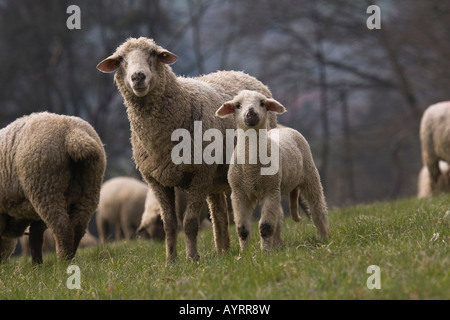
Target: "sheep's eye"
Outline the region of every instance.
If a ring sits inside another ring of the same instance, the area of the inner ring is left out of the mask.
[[[122,56],[119,56],[118,59],[119,62],[122,62],[124,60]]]
[[[240,109],[241,107],[241,103],[237,103],[235,107],[236,109]]]
[[[260,101],[260,107],[265,107],[264,101]]]

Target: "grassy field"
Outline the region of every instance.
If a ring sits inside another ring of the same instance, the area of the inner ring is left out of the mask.
[[[287,300],[294,299],[450,299],[450,256],[449,252],[450,196],[442,196],[429,200],[408,199],[392,202],[329,210],[332,239],[326,243],[319,243],[313,223],[305,219],[300,223],[294,223],[289,217],[284,221],[283,230],[284,246],[268,254],[259,251],[259,237],[255,223],[249,252],[240,255],[235,226],[230,226],[231,240],[231,250],[227,254],[217,255],[214,250],[212,230],[202,231],[199,236],[200,262],[187,261],[184,254],[184,235],[180,234],[178,247],[179,259],[166,267],[164,244],[150,241],[133,241],[80,250],[73,262],[58,262],[54,254],[45,254],[43,266],[32,266],[30,257],[14,257],[0,266],[0,299],[224,299],[228,300],[241,299]],[[68,290],[66,283],[70,275],[66,272],[69,265],[77,265],[80,269],[81,289]],[[371,274],[367,273],[367,268],[371,265],[379,266],[381,276],[381,289],[369,290],[366,283]]]

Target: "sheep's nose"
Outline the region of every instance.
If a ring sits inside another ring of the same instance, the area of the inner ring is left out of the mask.
[[[134,83],[138,83],[146,79],[146,77],[144,73],[142,72],[138,72],[134,73],[131,77],[132,82]]]
[[[252,117],[256,116],[257,115],[253,108],[250,108],[247,114],[247,116]]]

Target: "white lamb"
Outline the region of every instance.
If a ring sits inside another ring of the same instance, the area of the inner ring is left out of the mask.
[[[238,140],[228,174],[228,180],[232,190],[232,202],[237,230],[242,252],[248,248],[248,241],[251,230],[251,220],[253,211],[257,202],[261,201],[262,207],[261,218],[259,224],[262,250],[268,250],[281,243],[281,228],[282,218],[281,195],[289,195],[290,203],[290,214],[295,221],[299,221],[298,208],[298,198],[300,192],[309,205],[312,218],[322,241],[330,236],[326,203],[318,171],[315,166],[309,145],[303,136],[295,130],[287,127],[273,129],[267,132],[266,119],[270,112],[281,114],[285,112],[285,108],[279,103],[257,92],[245,90],[239,93],[233,100],[223,104],[215,115],[224,118],[234,114],[238,129]],[[250,136],[251,128],[258,137],[258,150],[255,164],[250,164],[252,157],[251,151],[255,146],[243,141],[246,136]],[[266,149],[268,157],[279,163],[264,164],[262,160]],[[239,159],[243,154],[249,159],[248,163],[240,164],[244,159]]]

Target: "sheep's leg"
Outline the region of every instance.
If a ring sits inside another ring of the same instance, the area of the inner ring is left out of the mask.
[[[188,197],[187,206],[183,221],[183,227],[186,237],[186,254],[188,259],[195,261],[200,258],[197,247],[197,238],[200,221],[200,213],[202,209],[204,203],[204,199],[199,200],[195,197],[196,200],[192,199],[192,197]]]
[[[122,227],[122,231],[124,235],[125,240],[129,240],[135,237],[136,232],[131,223],[131,221],[126,221],[130,218],[125,215],[121,215],[120,218],[121,222],[120,223]]]
[[[315,171],[308,177],[305,180],[300,186],[301,193],[304,196],[310,207],[311,214],[312,220],[318,232],[319,238],[323,241],[329,239],[330,233],[328,222],[328,216],[324,193],[320,182],[320,178],[317,170],[313,170]]]
[[[217,194],[209,195],[207,199],[211,215],[213,225],[214,235],[216,250],[218,253],[222,253],[228,251],[230,246],[230,241],[228,229],[228,214],[226,197],[225,193],[221,193]]]
[[[119,223],[115,223],[115,241],[119,241],[123,239],[124,237],[124,235],[120,221]]]
[[[247,196],[238,194],[234,191],[231,196],[231,200],[234,214],[234,220],[239,239],[240,247],[242,253],[248,250],[250,235],[251,237],[251,222],[253,210],[253,204],[251,200]]]
[[[95,199],[85,199],[78,203],[72,204],[70,208],[69,214],[74,234],[73,249],[75,254],[77,250],[81,240],[85,234],[88,226],[91,215],[95,211],[96,203]]]
[[[44,222],[41,220],[39,221],[33,222],[30,224],[29,235],[29,246],[32,259],[32,262],[36,264],[43,264],[43,242],[44,232],[47,228]]]
[[[0,236],[0,263],[4,262],[5,261],[10,257],[14,250],[16,246],[17,240],[17,238],[8,238]]]
[[[97,211],[96,221],[100,242],[102,244],[106,243],[107,239],[107,234],[109,234],[109,225],[107,221],[98,214],[98,212]]]
[[[174,261],[177,257],[177,253],[176,249],[178,228],[177,223],[177,218],[175,210],[175,193],[173,188],[164,187],[155,180],[147,178],[146,179],[153,191],[161,207],[161,217],[163,221],[166,238],[165,237],[166,245],[166,257],[167,261]]]
[[[301,218],[298,213],[299,193],[299,188],[297,187],[289,193],[289,198],[290,214],[293,220],[297,222],[301,221]]]
[[[282,215],[281,202],[281,194],[277,191],[269,192],[269,195],[263,199],[262,210],[259,225],[261,241],[261,250],[266,251],[271,250],[274,245],[278,245],[281,241],[281,219]]]

